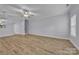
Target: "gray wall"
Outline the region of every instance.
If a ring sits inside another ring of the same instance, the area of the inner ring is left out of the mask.
[[[0,29],[0,37],[8,36],[16,34],[24,34],[24,22],[23,18],[21,18],[13,16],[7,16],[6,21],[7,19],[6,24],[6,28],[4,28]],[[19,20],[18,21],[18,19],[19,19]]]
[[[73,40],[79,50],[79,14],[77,14],[76,26],[76,38],[73,39]]]
[[[17,34],[25,34],[25,29],[24,20],[21,20],[21,21],[14,24],[14,33]]]
[[[69,35],[69,28],[68,24],[69,26],[69,21],[67,15],[63,13],[67,13],[66,12],[68,8],[65,4],[56,4],[52,5],[54,4],[48,4],[44,5],[38,4],[40,5],[28,5],[28,6],[33,8],[36,9],[37,7],[37,10],[35,11],[33,11],[39,15],[32,17],[29,21],[29,32],[30,34],[34,34],[38,35],[37,34],[41,35],[52,36],[50,37],[54,36],[63,37],[68,37]],[[25,28],[24,23],[22,20],[24,20],[20,17],[15,17],[11,16],[13,17],[9,16],[7,17],[8,19],[7,25],[9,22],[9,25],[11,26],[7,27],[7,33],[6,31],[4,34],[8,35],[7,34],[8,31],[9,32],[13,34],[15,33],[16,34],[24,34],[24,26]],[[2,34],[4,31],[5,29],[6,30],[5,28],[3,31],[2,29],[3,32],[0,33]],[[62,14],[64,15],[59,15]]]
[[[13,35],[14,35],[14,17],[8,16],[7,15],[6,22],[6,28],[0,28],[0,37],[8,36]]]
[[[14,30],[13,26],[15,25],[12,24],[8,24],[7,23],[6,28],[0,29],[0,37],[7,36],[14,35]]]
[[[36,19],[32,20],[34,19],[30,20],[29,21],[29,33],[32,34],[39,35],[43,35],[46,36],[44,35],[52,37],[55,36],[62,37],[66,37],[66,39],[69,35],[69,19],[66,14],[62,14],[64,15],[52,16],[46,18],[40,19]]]
[[[77,15],[76,22],[76,37],[73,37],[71,36],[72,39],[71,40],[74,45],[79,49],[79,4],[73,4],[70,9],[70,16],[71,16],[75,14]]]
[[[77,14],[76,25],[76,37],[73,37],[71,36],[72,39],[71,40],[74,45],[79,49],[79,14]]]
[[[75,41],[79,49],[79,14],[77,14],[77,20],[76,24],[77,22],[76,27],[76,33],[77,35]]]

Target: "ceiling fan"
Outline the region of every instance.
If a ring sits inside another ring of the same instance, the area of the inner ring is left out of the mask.
[[[38,9],[35,8],[35,9],[28,7],[25,5],[9,5],[9,6],[11,10],[15,11],[18,16],[26,18],[24,19],[25,21],[24,20],[25,29],[24,27],[25,34],[29,34],[29,28],[28,30],[29,26],[29,22],[28,19],[32,17],[33,16],[37,16],[38,14],[34,12]]]
[[[34,12],[38,9],[34,9],[26,6],[27,5],[21,4],[23,5],[9,5],[10,9],[16,12],[17,15],[25,18],[29,18],[33,16],[37,16],[38,14]]]

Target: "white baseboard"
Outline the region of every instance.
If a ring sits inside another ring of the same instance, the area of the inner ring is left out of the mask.
[[[78,48],[77,44],[74,43],[73,40],[70,40],[70,41],[77,49],[78,50],[79,50],[79,46]]]
[[[68,37],[64,37],[62,36],[63,37],[58,36],[54,36],[53,34],[53,36],[47,35],[35,34],[31,33],[31,35],[35,35],[47,37],[54,38],[64,39],[68,40],[72,39]]]
[[[9,34],[5,35],[1,35],[0,37],[6,37],[16,35],[14,34]]]
[[[16,35],[25,35],[25,33],[15,33],[13,34],[5,34],[7,35],[3,34],[5,35],[0,35],[0,37],[6,37]]]
[[[26,34],[30,34],[28,33],[14,33],[16,34],[25,35]]]

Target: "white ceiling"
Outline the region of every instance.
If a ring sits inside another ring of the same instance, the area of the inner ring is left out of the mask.
[[[30,10],[33,12],[38,14],[39,15],[32,17],[35,19],[42,18],[46,17],[59,15],[63,14],[67,12],[68,8],[66,5],[67,4],[22,4],[24,5],[20,4],[22,5],[18,4],[9,4],[5,5],[7,4],[3,4],[1,5],[0,3],[0,15],[4,15],[2,13],[2,11],[6,11],[6,17],[9,13],[9,17],[10,15],[13,16],[17,17],[15,16],[20,17],[19,14],[20,13],[14,10],[12,10],[12,7],[17,8],[24,7],[22,6],[27,7],[28,7],[32,9],[33,9],[35,10]]]

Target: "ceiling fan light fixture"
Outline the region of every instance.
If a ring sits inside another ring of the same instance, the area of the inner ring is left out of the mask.
[[[28,15],[32,15],[32,12],[28,11],[25,11],[24,14]]]
[[[23,14],[25,15],[23,16],[28,18],[30,16],[26,14]]]
[[[29,11],[29,14],[32,15],[32,12]]]
[[[29,18],[29,17],[33,16],[33,13],[28,10],[24,10],[24,16],[25,18]]]
[[[24,14],[28,14],[28,12],[24,12]]]

